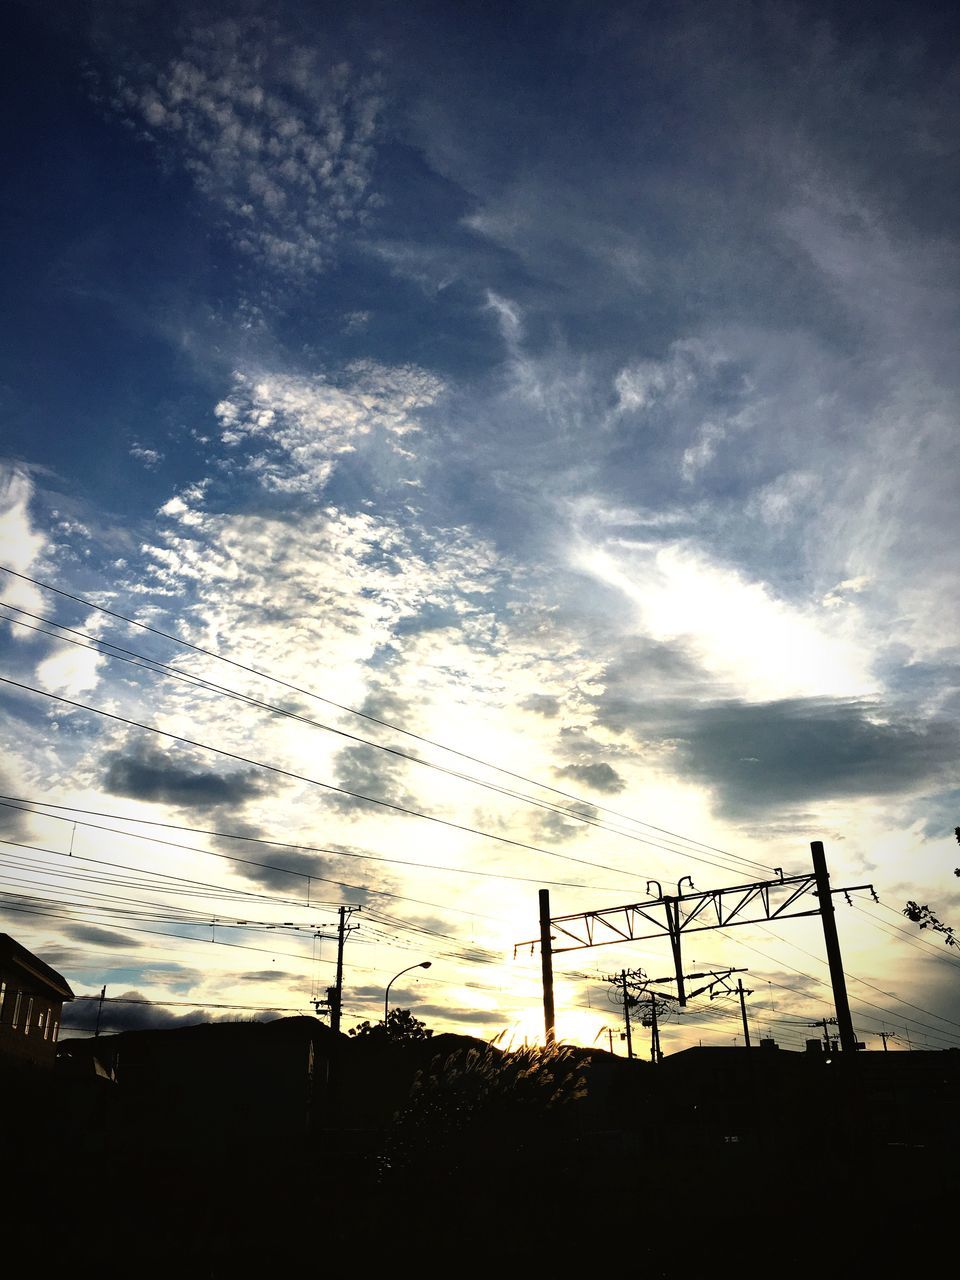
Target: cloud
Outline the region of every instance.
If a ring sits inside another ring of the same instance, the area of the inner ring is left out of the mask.
[[[75,697],[96,687],[106,660],[104,656],[91,649],[63,646],[41,662],[36,669],[36,679],[41,686],[52,692],[69,697]]]
[[[559,714],[561,706],[560,700],[553,696],[538,694],[533,694],[525,698],[522,704],[524,708],[546,718],[554,718]]]
[[[606,727],[630,734],[638,743],[657,743],[669,750],[668,768],[714,791],[721,813],[734,820],[799,806],[821,805],[835,798],[875,797],[913,791],[956,769],[960,751],[960,732],[952,721],[890,717],[879,705],[851,699],[810,698],[751,703],[734,700],[703,705],[616,703],[608,709],[600,698],[597,719]]]
[[[34,485],[29,472],[21,466],[0,461],[0,561],[20,573],[29,573],[48,546],[47,536],[35,528],[29,511],[34,494]],[[1,574],[0,579],[0,601],[21,607],[32,612],[42,612],[44,601],[38,589],[7,574]],[[13,634],[30,635],[13,627]]]
[[[104,758],[103,786],[108,793],[154,803],[163,803],[186,809],[205,810],[221,806],[240,806],[264,793],[267,785],[253,769],[220,772],[180,764],[158,751],[141,748],[110,752]]]
[[[99,947],[128,950],[139,945],[136,940],[131,938],[127,935],[90,925],[65,925],[62,932],[76,941]]]
[[[159,1001],[151,1001],[136,990],[129,990],[104,1002],[100,1018],[100,1034],[147,1030],[165,1030],[211,1022],[232,1022],[238,1020],[236,1013],[213,1013],[202,1008],[178,1014],[172,1012]],[[63,1007],[62,1028],[92,1031],[96,1025],[99,996],[82,996]],[[243,1021],[266,1022],[282,1016],[274,1010],[243,1013]]]
[[[434,403],[443,391],[442,381],[413,366],[389,367],[370,362],[354,362],[335,383],[322,375],[309,377],[270,373],[236,373],[234,389],[215,408],[224,443],[231,447],[243,446],[247,456],[246,466],[251,475],[269,492],[290,496],[305,495],[318,499],[326,488],[338,463],[360,450],[372,455],[382,470],[391,468],[401,475],[410,472],[412,439],[421,429],[417,414]],[[378,457],[377,450],[383,450],[387,458]]]
[[[339,239],[349,227],[361,225],[377,201],[371,188],[380,100],[375,74],[359,72],[345,62],[329,62],[317,48],[297,42],[269,21],[226,19],[194,30],[178,54],[159,67],[133,59],[116,81],[112,99],[113,110],[137,124],[140,135],[161,145],[164,155],[187,172],[198,189],[221,214],[235,244],[263,264],[291,279],[320,272],[330,263]]]
[[[613,767],[603,761],[583,764],[572,764],[556,770],[558,776],[571,778],[588,786],[593,790],[609,794],[617,794],[625,789],[626,783]]]
[[[142,462],[145,467],[151,470],[156,469],[164,459],[164,455],[155,449],[138,444],[134,444],[129,450],[130,456]]]

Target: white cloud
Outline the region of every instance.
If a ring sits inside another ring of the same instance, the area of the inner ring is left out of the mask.
[[[170,144],[201,192],[223,211],[237,245],[287,275],[320,270],[327,264],[338,238],[350,223],[360,223],[374,200],[370,185],[380,100],[375,81],[343,63],[326,64],[316,51],[276,37],[265,46],[256,31],[230,19],[196,31],[184,49],[162,69],[130,68],[117,85],[113,104],[119,112],[141,121],[149,135]]]
[[[48,545],[47,537],[35,529],[30,516],[30,505],[33,495],[33,484],[28,471],[18,467],[0,464],[0,556],[6,565],[18,572],[29,573]],[[38,590],[30,584],[5,574],[0,576],[0,601],[21,607],[32,612],[42,612],[43,600]],[[14,634],[27,635],[16,628],[12,628]]]
[[[420,429],[417,413],[433,403],[443,390],[441,381],[413,367],[387,368],[368,361],[351,365],[341,386],[322,378],[275,374],[237,374],[234,392],[218,404],[215,411],[222,428],[222,439],[229,445],[247,444],[256,451],[248,464],[265,488],[277,492],[319,495],[327,485],[339,456],[356,451],[367,438],[381,439],[400,460],[413,457],[407,439]]]
[[[574,564],[621,591],[636,608],[636,627],[657,641],[682,641],[733,695],[757,700],[821,695],[852,696],[873,692],[876,684],[869,672],[870,654],[850,636],[811,609],[805,610],[777,599],[764,583],[751,581],[736,571],[716,564],[689,545],[675,543],[626,549],[583,544],[574,551]]]
[[[75,697],[96,687],[106,659],[92,651],[74,647],[58,646],[56,651],[38,665],[36,675],[39,684],[48,691],[68,697]]]
[[[139,444],[135,444],[129,450],[130,456],[140,461],[149,469],[156,469],[163,460],[164,456],[162,453],[152,448],[146,447]]]

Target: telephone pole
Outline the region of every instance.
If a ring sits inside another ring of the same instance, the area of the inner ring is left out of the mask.
[[[545,1036],[545,1045],[549,1047],[555,1045],[555,1022],[552,953],[552,941],[549,898],[549,891],[542,888],[539,892],[540,924],[540,940]]]
[[[350,926],[346,924],[348,915],[360,909],[355,906],[340,906],[338,910],[339,921],[338,926],[338,943],[336,977],[333,999],[330,1006],[330,1020],[331,1030],[339,1034],[342,1014],[343,977],[343,961],[345,941],[348,933],[359,927],[355,925]]]
[[[105,999],[106,987],[105,984],[101,990],[98,1006],[98,1010],[95,1030],[94,1034],[95,1038],[99,1036],[100,1032],[101,1019],[103,1004]]]
[[[621,970],[621,979],[626,1036],[627,1052],[628,1060],[633,1058],[632,1036],[630,1014],[630,1004],[631,998],[628,992],[627,983],[627,974],[626,970]]]
[[[332,1031],[339,1033],[342,1013],[343,995],[343,967],[345,942],[348,934],[360,926],[348,924],[349,917],[355,912],[360,910],[360,906],[352,905],[338,907],[337,952],[336,974],[335,985],[327,988],[327,999],[315,999],[313,1002],[318,1015],[324,1006],[330,1015],[330,1026]]]
[[[738,979],[737,990],[740,1002],[745,1045],[747,1049],[751,1049],[751,1044],[745,1002],[745,995],[750,993],[745,991],[743,987],[742,979]]]

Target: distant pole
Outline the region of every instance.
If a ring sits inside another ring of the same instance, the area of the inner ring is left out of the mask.
[[[98,1011],[95,1032],[95,1038],[99,1036],[100,1033],[101,1017],[103,1005],[105,998],[106,986],[104,985],[101,990],[98,1006]]]
[[[656,992],[650,992],[651,1008],[651,1059],[654,1064],[659,1064],[662,1060],[656,1003]]]
[[[330,1007],[330,1023],[332,1031],[339,1034],[340,1029],[342,1006],[343,976],[343,962],[346,931],[346,910],[345,906],[340,906],[338,912],[339,917],[338,930],[338,942],[336,976],[333,1000]]]
[[[813,841],[811,848],[825,942],[837,1016],[841,1051],[852,1056],[856,1053],[856,1040],[848,1001],[826,859],[822,842]]]
[[[556,1041],[552,957],[552,941],[550,915],[549,890],[541,889],[539,893],[540,928],[540,940],[545,1034],[545,1045],[550,1046],[554,1045]]]
[[[633,1056],[632,1037],[628,988],[627,987],[627,974],[625,970],[621,970],[621,974],[626,1034],[627,1053],[628,1059],[632,1060]]]
[[[738,986],[737,988],[740,1000],[745,1046],[748,1050],[751,1046],[747,1016],[745,1004],[745,994],[742,982],[742,979],[738,979]]]
[[[609,1047],[611,1055],[614,1053],[612,1028],[608,1027],[607,1030],[608,1033]]]

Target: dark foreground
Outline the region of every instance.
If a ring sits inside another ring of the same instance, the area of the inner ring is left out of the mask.
[[[777,1067],[709,1057],[654,1068],[593,1055],[546,1069],[544,1060],[437,1058],[423,1049],[353,1066],[353,1082],[363,1081],[365,1109],[353,1105],[346,1063],[336,1098],[313,1099],[303,1124],[271,1126],[223,1082],[221,1101],[141,1093],[114,1080],[53,1074],[4,1078],[3,1204],[7,1239],[26,1243],[34,1273],[79,1266],[133,1273],[220,1277],[306,1269],[407,1269],[431,1276],[535,1266],[567,1275],[574,1267],[660,1277],[840,1274],[847,1270],[942,1272],[955,1264],[956,1144],[960,1074],[954,1055],[912,1055],[923,1063],[851,1065],[846,1074],[783,1059]],[[383,1076],[380,1116],[369,1092]]]

